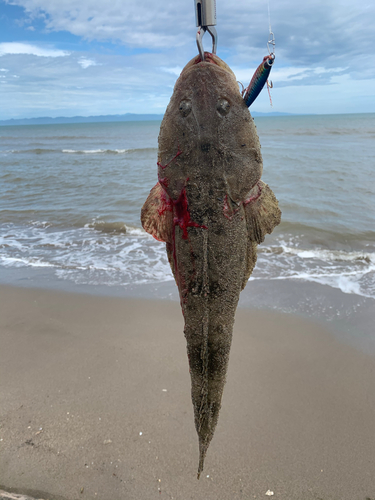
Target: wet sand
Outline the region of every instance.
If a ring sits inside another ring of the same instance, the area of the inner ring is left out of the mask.
[[[238,309],[236,319],[229,370],[218,427],[208,452],[203,476],[197,482],[198,442],[193,421],[189,376],[181,311],[176,302],[115,298],[0,286],[0,345],[1,417],[0,488],[45,499],[145,500],[158,498],[219,500],[273,497],[288,500],[375,500],[375,357],[339,340],[323,325],[308,321],[294,315]]]

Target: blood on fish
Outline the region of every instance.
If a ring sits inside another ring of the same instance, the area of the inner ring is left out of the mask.
[[[232,220],[234,216],[238,211],[240,207],[239,206],[234,210],[232,210],[229,206],[228,199],[228,195],[226,195],[224,199],[224,206],[223,213],[225,217],[229,220]],[[230,215],[227,214],[232,214]]]
[[[217,61],[214,58],[212,53],[208,52],[204,52],[204,62],[212,63],[216,65],[218,65]],[[198,64],[202,62],[200,55],[199,55],[195,57],[194,64]]]
[[[251,194],[249,198],[243,201],[244,206],[248,205],[250,203],[255,201],[261,196],[262,190],[262,186],[260,183],[260,181],[257,181],[259,182],[255,185],[259,188],[256,195]],[[252,190],[249,192],[252,193]]]
[[[170,179],[167,177],[160,178],[160,176],[158,176],[159,183],[165,188],[167,188],[169,185]]]
[[[182,239],[189,241],[191,249],[190,250],[194,270],[193,274],[196,274],[193,249],[188,234],[187,227],[194,227],[208,230],[207,226],[198,224],[192,220],[188,207],[188,201],[186,193],[186,186],[181,191],[180,195],[176,201],[172,200],[174,209],[174,218],[173,220],[174,226],[179,226],[182,230]],[[188,291],[188,287],[183,275],[180,271],[176,253],[176,234],[173,230],[173,235],[172,252],[176,277],[180,292],[180,297],[181,305],[186,302]],[[189,181],[188,177],[185,182]],[[184,311],[183,306],[182,309]]]
[[[172,212],[173,210],[173,206],[171,201],[172,201],[167,194],[163,191],[162,195],[161,196],[162,203],[160,207],[158,209],[158,215],[160,216],[164,214],[164,213],[168,211]]]
[[[186,194],[186,188],[184,187],[177,201],[172,201],[175,209],[174,226],[178,225],[182,229],[183,233],[182,238],[186,240],[188,237],[187,227],[193,227],[205,229],[209,229],[206,227],[208,226],[200,225],[191,220],[190,213],[188,209],[188,202]]]
[[[174,157],[165,165],[162,165],[158,160],[157,164],[160,168],[164,170],[164,169],[172,163],[176,158],[182,154],[182,152],[178,145],[178,151]]]

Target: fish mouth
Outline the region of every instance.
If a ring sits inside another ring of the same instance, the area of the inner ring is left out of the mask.
[[[236,78],[233,72],[227,64],[216,55],[208,52],[204,53],[205,58],[202,62],[200,55],[196,56],[188,62],[184,68],[181,73],[182,74],[187,70],[197,65],[205,65],[212,64],[217,66],[229,73],[235,78]]]

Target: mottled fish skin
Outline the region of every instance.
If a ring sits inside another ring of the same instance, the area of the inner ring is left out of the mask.
[[[166,242],[169,261],[179,290],[182,310],[185,321],[185,333],[189,361],[195,422],[200,448],[198,478],[203,469],[203,462],[218,420],[229,357],[235,313],[240,293],[246,284],[256,262],[256,248],[280,221],[281,214],[275,197],[269,187],[260,180],[262,172],[262,160],[256,127],[240,93],[236,79],[229,67],[216,56],[206,53],[204,63],[198,56],[187,64],[177,81],[160,129],[158,157],[158,183],[152,190],[142,209],[141,219],[144,229],[158,239]]]

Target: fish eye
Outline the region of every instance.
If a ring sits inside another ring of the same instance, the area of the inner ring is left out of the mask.
[[[230,104],[226,99],[222,98],[218,100],[217,105],[217,110],[220,115],[224,116],[228,114],[230,110]]]
[[[190,100],[185,99],[180,102],[179,109],[180,114],[184,117],[187,117],[190,113],[192,109],[192,105]]]

